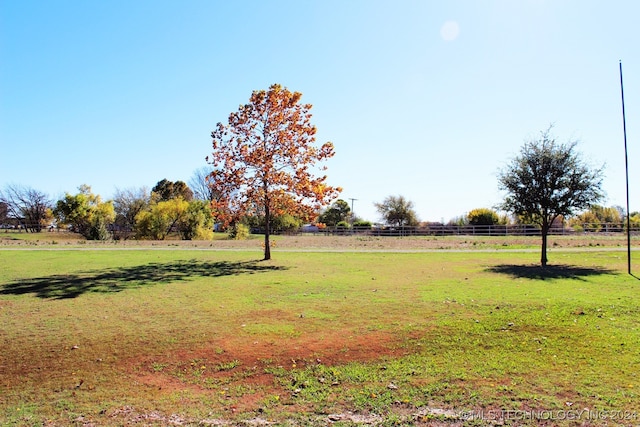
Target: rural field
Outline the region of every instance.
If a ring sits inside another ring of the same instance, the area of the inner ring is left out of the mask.
[[[462,236],[408,238],[352,236],[276,236],[271,261],[261,261],[261,240],[189,242],[178,241],[89,243],[72,235],[0,233],[0,424],[23,426],[119,426],[123,425],[284,426],[482,426],[486,425],[609,426],[640,426],[640,280],[627,272],[625,236],[549,236],[549,267],[539,268],[539,238]],[[633,263],[640,275],[640,252],[633,250]]]

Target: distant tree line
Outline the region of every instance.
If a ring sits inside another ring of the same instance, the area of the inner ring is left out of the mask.
[[[265,260],[269,258],[269,233],[296,231],[304,224],[311,223],[313,227],[343,229],[372,227],[371,222],[356,217],[345,200],[337,198],[342,188],[326,185],[326,176],[315,177],[309,172],[312,166],[333,156],[333,146],[330,142],[314,146],[316,129],[310,122],[311,105],[300,103],[301,94],[273,84],[267,91],[254,91],[249,102],[230,115],[228,123],[219,123],[212,133],[213,153],[207,160],[209,166],[196,171],[189,185],[182,181],[160,180],[150,191],[144,188],[117,190],[113,199],[104,201],[86,185],[81,185],[75,194],[66,193],[63,199],[54,202],[45,193],[29,187],[8,184],[0,193],[0,225],[18,227],[29,232],[39,232],[48,227],[66,227],[89,239],[165,239],[171,234],[184,239],[211,239],[215,228],[240,239],[251,231],[265,234]],[[626,212],[619,208],[602,206],[597,203],[603,199],[602,182],[603,169],[587,165],[576,150],[577,142],[559,143],[552,134],[550,126],[537,137],[526,141],[519,152],[498,175],[498,186],[504,193],[504,200],[493,208],[477,208],[449,222],[454,225],[484,226],[518,224],[533,224],[542,232],[541,265],[546,266],[547,235],[552,227],[568,225],[576,230],[598,231],[605,224],[618,224],[621,231]],[[391,195],[374,205],[385,226],[391,228],[417,227],[421,224],[411,201],[401,195]],[[640,226],[640,215],[636,212],[629,216],[632,226]]]
[[[48,195],[32,188],[15,185],[6,186],[0,193],[0,224],[7,226],[18,226],[27,232],[39,232],[52,226],[69,229],[89,239],[165,239],[171,233],[183,239],[208,239],[212,237],[215,219],[210,204],[215,195],[207,189],[205,167],[195,173],[189,184],[200,183],[200,191],[195,191],[183,181],[160,180],[151,190],[144,187],[139,188],[117,189],[112,200],[103,201],[100,196],[93,193],[89,185],[81,185],[75,194],[66,193],[63,199],[54,202]],[[567,219],[560,217],[555,221],[567,225],[576,231],[595,231],[606,230],[622,229],[626,217],[622,207],[607,207],[595,204],[582,212]],[[373,226],[372,222],[355,216],[346,200],[337,199],[333,204],[316,214],[316,218],[308,222],[320,229],[328,228],[365,230]],[[402,196],[389,196],[375,205],[384,225],[388,227],[413,227],[429,225],[419,221],[412,202]],[[476,208],[461,216],[448,221],[448,225],[467,226],[478,226],[531,224],[524,217],[505,214],[491,208]],[[292,233],[297,231],[306,223],[304,218],[285,213],[271,217],[271,229],[277,233]],[[218,227],[219,231],[229,231],[234,237],[238,227],[246,229],[245,236],[250,232],[260,233],[265,227],[265,218],[258,214],[244,216],[234,225],[225,229]],[[640,227],[640,212],[633,212],[630,216],[632,227]]]
[[[47,228],[64,228],[77,233],[90,240],[121,239],[135,238],[140,239],[164,239],[171,233],[175,233],[184,239],[210,239],[213,233],[213,220],[209,200],[194,199],[192,190],[182,181],[173,182],[163,179],[150,191],[144,188],[136,189],[116,190],[113,200],[103,201],[100,196],[93,193],[90,186],[82,184],[76,194],[66,193],[64,198],[55,202],[46,194],[28,187],[9,185],[0,194],[0,223],[14,227],[18,227],[28,232],[39,232]]]

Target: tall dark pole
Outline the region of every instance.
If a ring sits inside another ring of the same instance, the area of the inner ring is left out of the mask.
[[[626,211],[627,233],[627,246],[628,268],[628,274],[631,274],[631,236],[630,223],[629,200],[629,181],[628,164],[627,145],[626,128],[625,111],[624,94],[623,85],[622,66],[621,61],[619,61],[620,83],[621,90],[622,108],[623,128],[625,159],[626,185]]]

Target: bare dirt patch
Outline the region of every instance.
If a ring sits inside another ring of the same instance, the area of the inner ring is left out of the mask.
[[[276,380],[273,370],[290,370],[311,365],[332,366],[356,361],[363,362],[379,360],[384,357],[399,357],[408,353],[401,345],[407,337],[399,337],[388,332],[377,331],[355,334],[351,331],[332,331],[330,336],[318,333],[303,338],[261,337],[259,341],[229,336],[196,349],[182,350],[151,359],[130,359],[125,369],[131,372],[137,382],[162,394],[172,393],[176,391],[187,390],[228,398],[229,404],[225,409],[234,413],[259,412],[267,396],[278,396],[285,400],[289,398],[287,390]],[[226,395],[227,391],[241,386],[253,392],[244,394]]]

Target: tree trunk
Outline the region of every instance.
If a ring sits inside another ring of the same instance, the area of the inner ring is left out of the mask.
[[[549,229],[548,225],[544,224],[541,229],[542,238],[541,253],[541,266],[544,267],[547,265],[547,238]]]
[[[271,260],[270,247],[270,215],[269,204],[265,202],[265,227],[264,250],[264,256],[263,260]]]

